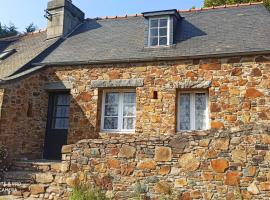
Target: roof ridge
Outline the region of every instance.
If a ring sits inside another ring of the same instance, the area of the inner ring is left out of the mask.
[[[243,6],[247,6],[263,4],[263,1],[259,2],[255,2],[236,4],[231,4],[219,6],[215,6],[202,8],[198,8],[185,10],[176,10],[181,13],[188,12],[200,11],[209,10],[219,9],[228,8],[239,7]],[[128,14],[130,15],[118,16],[110,16],[90,18],[86,18],[86,20],[96,19],[97,20],[113,19],[133,17],[137,17],[144,16],[141,14]]]

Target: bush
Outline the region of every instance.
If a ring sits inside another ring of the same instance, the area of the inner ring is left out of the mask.
[[[270,10],[270,0],[264,0],[264,3],[266,7]]]
[[[3,145],[0,144],[0,178],[4,171],[7,171],[10,165],[9,164],[8,157],[8,153],[7,148]]]
[[[0,144],[0,171],[4,171],[7,170],[8,166],[7,164],[9,163],[7,161],[8,157],[8,153],[7,148],[3,145]]]
[[[100,190],[100,189],[93,188],[90,186],[86,185],[82,185],[73,189],[70,199],[71,200],[108,200],[108,197],[107,199],[105,191]]]

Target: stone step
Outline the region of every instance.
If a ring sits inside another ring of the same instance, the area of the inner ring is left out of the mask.
[[[11,170],[16,171],[42,171],[42,172],[51,170],[53,167],[53,169],[58,167],[56,166],[61,164],[61,161],[57,161],[43,160],[19,160],[14,162],[11,168]]]
[[[35,183],[35,176],[36,172],[32,171],[7,171],[9,172],[4,172],[4,177],[3,182],[6,183],[17,183],[21,184],[30,183]]]

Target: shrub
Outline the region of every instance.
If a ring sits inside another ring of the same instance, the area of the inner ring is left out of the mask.
[[[101,189],[94,188],[88,185],[82,185],[73,189],[70,199],[71,200],[108,200],[108,197],[107,199],[106,195],[105,191],[99,190]]]
[[[266,7],[270,10],[270,0],[264,0],[264,3]]]
[[[4,171],[8,170],[9,166],[10,166],[9,164],[8,157],[8,153],[7,148],[3,145],[0,144],[0,173],[1,175]]]

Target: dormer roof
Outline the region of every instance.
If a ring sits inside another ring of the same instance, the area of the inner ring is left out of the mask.
[[[142,15],[146,18],[160,16],[174,16],[178,18],[178,19],[181,18],[181,17],[178,11],[176,10],[178,9],[172,9],[170,10],[163,10],[159,11],[143,12]]]

